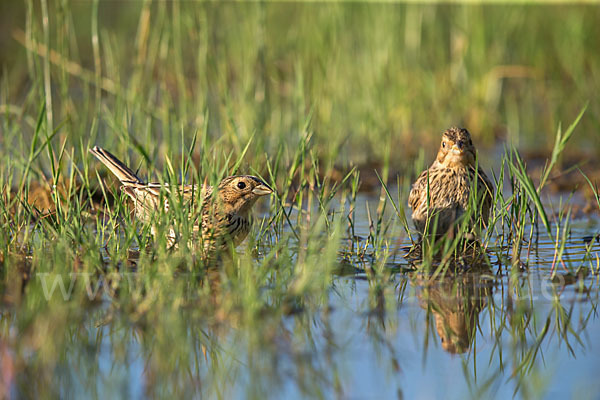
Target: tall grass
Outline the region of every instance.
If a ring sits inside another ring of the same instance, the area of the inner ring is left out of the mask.
[[[492,6],[316,4],[220,4],[131,2],[114,8],[100,2],[75,4],[68,1],[47,4],[48,24],[37,2],[27,1],[23,19],[5,24],[4,33],[10,40],[3,72],[7,85],[2,98],[5,149],[17,145],[19,136],[32,137],[31,119],[37,117],[41,98],[48,109],[47,123],[64,123],[59,136],[76,148],[81,139],[91,142],[115,142],[114,151],[125,151],[130,143],[142,144],[151,160],[178,153],[181,133],[189,140],[195,131],[208,132],[207,144],[239,152],[255,133],[252,155],[274,154],[295,144],[310,113],[315,153],[325,167],[369,166],[383,162],[388,151],[392,169],[409,167],[423,144],[429,149],[440,131],[452,124],[467,125],[480,145],[492,145],[497,137],[508,137],[522,148],[551,150],[554,137],[550,135],[562,115],[571,115],[589,98],[588,118],[581,123],[584,131],[592,131],[598,120],[598,105],[593,94],[596,86],[597,8],[584,6],[570,7]],[[581,144],[593,144],[586,136],[574,139]],[[16,14],[23,5],[14,4],[6,8]],[[198,148],[196,158],[205,150]]]

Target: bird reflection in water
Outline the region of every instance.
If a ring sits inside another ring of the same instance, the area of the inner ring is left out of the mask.
[[[479,323],[479,314],[486,306],[493,291],[493,280],[487,275],[477,272],[473,272],[436,279],[416,277],[414,283],[419,286],[417,293],[421,307],[427,310],[427,322],[431,321],[430,316],[433,315],[437,332],[444,350],[453,354],[459,354],[467,352],[471,348]]]

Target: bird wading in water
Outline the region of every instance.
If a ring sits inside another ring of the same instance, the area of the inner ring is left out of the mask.
[[[251,222],[250,212],[252,207],[260,197],[273,193],[272,189],[263,181],[255,176],[243,175],[225,177],[216,188],[216,194],[212,186],[206,185],[176,185],[177,195],[181,196],[184,206],[190,207],[190,216],[195,203],[202,201],[199,222],[193,226],[194,237],[202,244],[202,248],[208,251],[226,248],[231,245],[238,246],[247,236],[250,230]],[[133,199],[135,216],[141,221],[146,223],[151,222],[151,218],[163,207],[165,212],[169,210],[169,196],[164,196],[165,192],[170,193],[173,186],[159,183],[146,183],[116,157],[105,149],[96,146],[88,150],[103,163],[121,182],[121,190]],[[177,243],[177,238],[174,229],[170,228],[168,233],[167,242],[170,247]],[[151,232],[155,234],[154,225]]]
[[[469,223],[469,230],[476,230],[480,223],[487,228],[494,190],[491,182],[481,168],[476,165],[476,151],[469,133],[466,129],[453,127],[443,133],[441,145],[434,163],[426,170],[422,172],[412,186],[408,202],[409,206],[412,210],[412,219],[417,230],[422,237],[426,233],[432,233],[435,228],[436,237],[448,233],[454,234],[456,229],[456,222],[467,210],[471,201],[478,209],[472,211]],[[471,197],[475,192],[478,197],[474,203]]]

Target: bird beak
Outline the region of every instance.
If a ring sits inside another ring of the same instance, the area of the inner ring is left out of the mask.
[[[260,184],[252,190],[252,193],[259,196],[267,195],[273,193],[273,191],[270,187],[263,183],[261,184]]]
[[[457,155],[459,156],[463,154],[463,148],[458,146],[459,145],[454,144],[451,149],[451,151],[453,155]]]

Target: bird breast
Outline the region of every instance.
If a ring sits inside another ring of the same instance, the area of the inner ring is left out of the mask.
[[[227,235],[231,238],[236,246],[242,242],[250,231],[251,222],[248,216],[237,213],[235,214],[231,214],[227,217],[229,221],[226,227],[226,231]]]
[[[430,170],[429,184],[430,186],[430,196],[434,205],[440,208],[451,207],[458,204],[465,208],[468,204],[468,200],[472,178],[466,168],[440,168]]]

